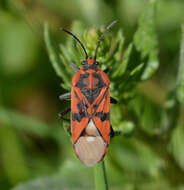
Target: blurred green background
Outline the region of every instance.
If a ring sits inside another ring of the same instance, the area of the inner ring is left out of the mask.
[[[58,119],[58,113],[68,106],[70,102],[62,102],[58,100],[59,95],[67,91],[60,84],[63,80],[57,76],[50,62],[43,36],[43,22],[48,21],[55,44],[64,44],[67,35],[60,31],[60,26],[70,29],[72,24],[77,20],[81,22],[85,28],[99,28],[107,25],[114,20],[118,20],[118,24],[110,31],[112,35],[121,28],[125,39],[126,46],[132,42],[138,27],[138,20],[141,14],[145,12],[147,0],[27,0],[0,0],[0,190],[7,190],[15,187],[15,190],[32,189],[93,189],[93,169],[85,167],[74,155],[70,138],[63,128],[64,123]],[[109,185],[112,190],[184,190],[184,114],[182,105],[183,99],[179,101],[176,97],[177,80],[183,79],[179,83],[184,87],[184,69],[180,64],[180,76],[178,76],[178,68],[179,62],[184,64],[184,60],[180,54],[180,47],[182,35],[181,25],[184,21],[184,0],[157,0],[155,12],[155,29],[158,41],[158,57],[160,65],[156,72],[150,80],[142,81],[137,81],[136,86],[131,86],[134,90],[134,97],[129,100],[120,99],[119,106],[113,105],[114,113],[119,113],[125,133],[112,139],[109,152],[105,158]],[[136,61],[138,52],[133,51],[131,58]],[[114,79],[113,83],[119,82]]]

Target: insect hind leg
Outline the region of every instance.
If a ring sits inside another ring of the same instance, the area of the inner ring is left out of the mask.
[[[110,97],[110,103],[115,104],[117,104],[118,101],[114,98],[112,97]]]
[[[115,133],[112,127],[112,126],[111,124],[110,136],[112,139],[115,135]]]
[[[103,69],[103,72],[108,73],[109,69],[107,67],[104,71]]]
[[[78,72],[79,70],[77,66],[71,62],[70,61],[70,66],[73,70],[74,72]]]

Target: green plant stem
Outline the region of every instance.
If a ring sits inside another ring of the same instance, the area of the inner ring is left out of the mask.
[[[104,161],[101,162],[94,167],[94,171],[95,185],[95,190],[108,190],[108,186],[106,174]]]

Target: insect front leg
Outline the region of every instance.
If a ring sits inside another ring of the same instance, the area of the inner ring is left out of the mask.
[[[67,114],[67,113],[71,111],[71,108],[68,108],[66,109],[60,113],[59,112],[59,117],[64,120],[66,121],[70,121],[71,120],[63,117],[63,116]]]
[[[70,63],[70,67],[76,72],[80,71],[79,70],[77,66],[71,62]]]
[[[62,100],[71,100],[71,92],[67,92],[69,93],[65,93],[59,96],[59,99]]]

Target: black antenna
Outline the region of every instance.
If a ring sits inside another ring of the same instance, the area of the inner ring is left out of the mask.
[[[77,40],[83,49],[85,53],[86,57],[87,60],[88,56],[88,55],[86,50],[84,46],[80,40],[73,34],[69,31],[63,28],[61,28],[61,30],[71,35],[72,37],[73,35],[73,38]]]
[[[108,25],[100,37],[100,38],[97,43],[97,46],[95,52],[94,60],[96,60],[97,52],[100,45],[100,43],[102,40],[106,32],[113,27],[113,25],[117,23],[117,21],[113,21],[110,25]]]

